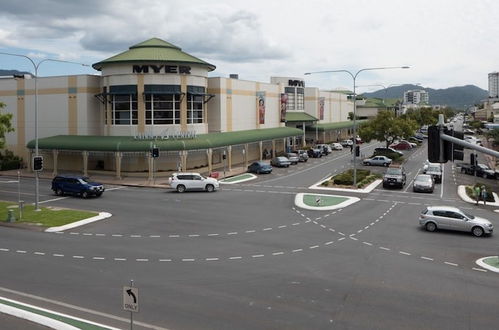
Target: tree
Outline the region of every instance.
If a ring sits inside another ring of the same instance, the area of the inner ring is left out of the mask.
[[[493,139],[493,144],[495,145],[499,145],[499,129],[496,128],[486,133],[486,137],[489,139]]]
[[[11,114],[1,114],[2,110],[5,106],[5,104],[1,102],[0,103],[0,150],[5,148],[5,134],[10,133],[8,132],[13,132],[14,130],[11,123],[13,115]]]
[[[400,117],[396,117],[392,111],[383,110],[378,112],[378,115],[373,119],[359,127],[359,135],[364,141],[368,142],[374,140],[385,142],[387,147],[397,139],[411,137],[418,127],[418,123],[412,119]]]

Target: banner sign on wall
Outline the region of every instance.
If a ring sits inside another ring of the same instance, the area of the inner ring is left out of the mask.
[[[257,101],[258,115],[258,120],[259,124],[265,124],[265,99],[265,92],[256,92]]]
[[[325,99],[324,97],[320,97],[319,100],[319,118],[320,120],[324,120],[324,111]]]
[[[280,122],[285,122],[286,113],[288,100],[288,95],[285,93],[281,93],[280,96]]]

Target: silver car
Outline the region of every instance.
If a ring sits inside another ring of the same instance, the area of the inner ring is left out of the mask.
[[[420,174],[415,177],[413,184],[413,191],[416,192],[428,192],[432,193],[434,190],[434,181],[431,175],[427,174]]]
[[[370,166],[373,165],[384,166],[388,166],[392,163],[392,159],[389,158],[385,156],[376,156],[371,158],[365,159],[363,160],[363,164],[366,165]]]
[[[479,237],[485,234],[492,234],[493,230],[493,225],[489,220],[466,213],[456,207],[444,206],[429,206],[420,214],[419,221],[420,225],[428,231],[433,232],[439,229],[452,230],[470,232],[475,236]]]
[[[287,153],[286,156],[291,163],[292,165],[296,165],[299,161],[299,157],[297,153]]]

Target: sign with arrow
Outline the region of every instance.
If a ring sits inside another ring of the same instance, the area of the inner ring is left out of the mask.
[[[139,312],[139,297],[138,288],[134,287],[124,286],[123,289],[123,309],[127,311],[134,312]]]

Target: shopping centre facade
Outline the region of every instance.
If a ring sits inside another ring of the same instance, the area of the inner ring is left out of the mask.
[[[260,159],[267,153],[274,155],[291,149],[300,148],[317,141],[326,142],[347,138],[353,125],[347,115],[353,111],[353,104],[344,92],[322,91],[314,87],[306,87],[304,79],[295,77],[271,77],[269,83],[241,80],[237,76],[225,77],[209,77],[208,73],[215,70],[215,66],[184,52],[180,48],[160,39],[153,38],[133,46],[124,52],[93,65],[94,69],[101,71],[101,75],[72,75],[32,79],[17,77],[0,79],[0,101],[6,104],[4,111],[12,113],[15,132],[6,134],[6,148],[23,157],[29,167],[35,148],[35,80],[37,80],[38,116],[38,151],[44,158],[44,168],[54,172],[82,172],[85,176],[97,171],[112,171],[118,177],[140,173],[151,176],[156,172],[197,169],[202,168],[207,172]],[[153,158],[151,152],[153,148],[159,148],[159,157]]]

